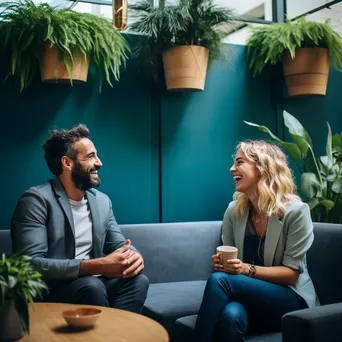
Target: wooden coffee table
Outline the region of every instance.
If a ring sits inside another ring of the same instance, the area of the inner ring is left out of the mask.
[[[158,323],[144,316],[121,310],[111,308],[95,306],[103,311],[101,315],[96,322],[94,328],[87,330],[79,331],[69,328],[60,312],[70,309],[81,307],[89,307],[89,305],[81,305],[50,303],[34,303],[34,311],[31,306],[29,307],[30,321],[30,334],[25,336],[20,341],[28,341],[32,342],[43,341],[59,342],[96,341],[135,342],[168,342],[169,338],[165,329]]]

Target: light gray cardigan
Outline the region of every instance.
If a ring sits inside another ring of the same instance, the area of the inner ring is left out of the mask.
[[[273,216],[269,218],[265,240],[264,257],[264,266],[287,266],[293,269],[299,270],[300,274],[295,284],[289,286],[305,300],[309,307],[313,307],[319,304],[312,281],[308,273],[306,262],[306,253],[312,244],[313,240],[313,226],[308,205],[300,201],[294,201],[287,207],[284,216],[280,217]],[[243,253],[245,232],[249,211],[249,207],[242,217],[237,217],[234,213],[234,209],[237,204],[233,201],[229,205],[225,213],[222,226],[222,240],[224,245],[231,245],[238,248],[238,258],[243,261]]]

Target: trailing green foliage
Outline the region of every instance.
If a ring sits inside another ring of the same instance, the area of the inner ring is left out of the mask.
[[[315,47],[320,47],[327,48],[329,51],[331,62],[337,69],[342,70],[342,37],[330,27],[329,20],[324,23],[319,23],[305,20],[305,18],[301,18],[296,21],[288,21],[284,23],[271,24],[253,28],[251,36],[247,43],[248,49],[248,58],[249,66],[253,71],[254,76],[262,72],[266,64],[275,64],[282,59],[284,51],[289,51],[293,59],[295,55],[296,48]]]
[[[181,45],[196,45],[203,46],[209,49],[209,60],[225,57],[225,46],[219,42],[227,35],[231,29],[231,24],[234,19],[233,11],[230,9],[214,5],[212,0],[180,0],[177,5],[166,5],[164,0],[159,2],[159,7],[154,7],[152,0],[142,0],[139,2],[128,7],[132,10],[132,17],[136,20],[130,25],[129,31],[147,36],[135,50],[135,55],[140,57],[144,64],[155,72],[161,68],[161,60],[162,52],[168,48]]]
[[[283,112],[285,126],[288,128],[288,134],[293,142],[285,142],[276,137],[267,127],[244,121],[246,124],[256,127],[261,131],[270,135],[273,140],[283,146],[293,158],[301,175],[301,190],[310,207],[313,219],[318,222],[342,223],[342,133],[333,135],[329,123],[326,147],[326,156],[315,157],[312,141],[308,133],[297,119],[285,111]]]
[[[31,263],[31,258],[27,256],[13,256],[7,257],[3,253],[0,263],[0,280],[1,294],[0,311],[6,300],[14,300],[16,309],[19,315],[21,321],[22,327],[25,332],[29,332],[29,316],[27,303],[33,304],[34,299],[38,296],[42,296],[43,292],[48,290],[48,287],[42,279],[42,274],[37,271]]]
[[[30,0],[17,2],[9,2],[0,4],[3,9],[0,15],[0,43],[10,52],[11,62],[7,77],[15,76],[19,78],[21,90],[25,89],[36,75],[38,65],[41,55],[43,44],[47,44],[51,47],[56,46],[63,55],[66,67],[70,76],[76,56],[81,54],[92,63],[100,74],[100,91],[103,82],[107,81],[112,87],[111,74],[115,80],[119,80],[120,68],[125,63],[129,49],[127,42],[108,20],[91,14],[77,12],[70,9],[59,9],[46,3],[36,5]]]

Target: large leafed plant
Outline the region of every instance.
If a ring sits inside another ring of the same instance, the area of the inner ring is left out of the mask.
[[[159,0],[159,6],[154,7],[152,0],[142,0],[137,3],[129,6],[132,12],[133,22],[129,28],[130,32],[141,34],[146,36],[146,40],[141,40],[141,42],[137,47],[135,53],[144,62],[144,66],[151,68],[153,72],[160,70],[162,62],[162,54],[167,48],[183,45],[196,45],[205,47],[209,49],[209,60],[220,58],[225,56],[225,46],[219,42],[228,34],[231,29],[231,25],[234,19],[233,10],[215,5],[212,0],[179,0],[178,4],[166,4],[165,0]]]
[[[284,111],[284,123],[288,130],[288,135],[293,142],[285,142],[280,139],[270,131],[267,127],[245,121],[248,125],[256,127],[261,131],[270,135],[273,140],[283,146],[293,158],[301,175],[301,184],[300,188],[311,209],[313,219],[318,222],[342,223],[342,133],[333,135],[329,123],[326,146],[326,155],[319,157],[315,156],[312,140],[306,130],[296,118]]]
[[[1,11],[0,16],[0,42],[10,55],[10,64],[7,77],[15,76],[20,79],[21,90],[25,89],[31,82],[37,73],[38,64],[44,43],[51,47],[56,46],[63,56],[66,67],[70,76],[76,56],[80,54],[95,66],[100,75],[100,87],[105,80],[111,85],[111,75],[118,81],[121,66],[125,63],[129,49],[127,42],[108,20],[88,13],[79,13],[70,9],[59,9],[46,3],[36,4],[30,0],[16,2],[8,2],[0,4]]]
[[[27,304],[29,303],[33,304],[34,300],[37,296],[41,297],[44,292],[48,289],[46,284],[42,279],[42,274],[36,270],[36,269],[31,263],[31,258],[27,256],[13,256],[7,257],[3,253],[0,263],[0,282],[1,294],[0,311],[6,300],[14,300],[15,306],[20,318],[22,327],[25,332],[29,332],[29,313]]]
[[[247,54],[250,69],[252,70],[254,75],[261,73],[267,64],[275,64],[282,61],[283,55],[285,51],[289,51],[293,59],[296,54],[296,49],[301,48],[307,48],[320,47],[328,49],[332,65],[338,69],[342,70],[342,39],[340,35],[332,29],[328,21],[322,23],[307,21],[303,17],[295,21],[288,21],[285,23],[280,23],[256,27],[252,29],[252,34],[247,43],[248,50]]]

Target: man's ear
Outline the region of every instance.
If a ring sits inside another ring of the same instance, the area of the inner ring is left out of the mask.
[[[66,170],[71,171],[73,167],[74,164],[72,159],[66,156],[62,156],[61,160],[62,166],[63,169]]]

